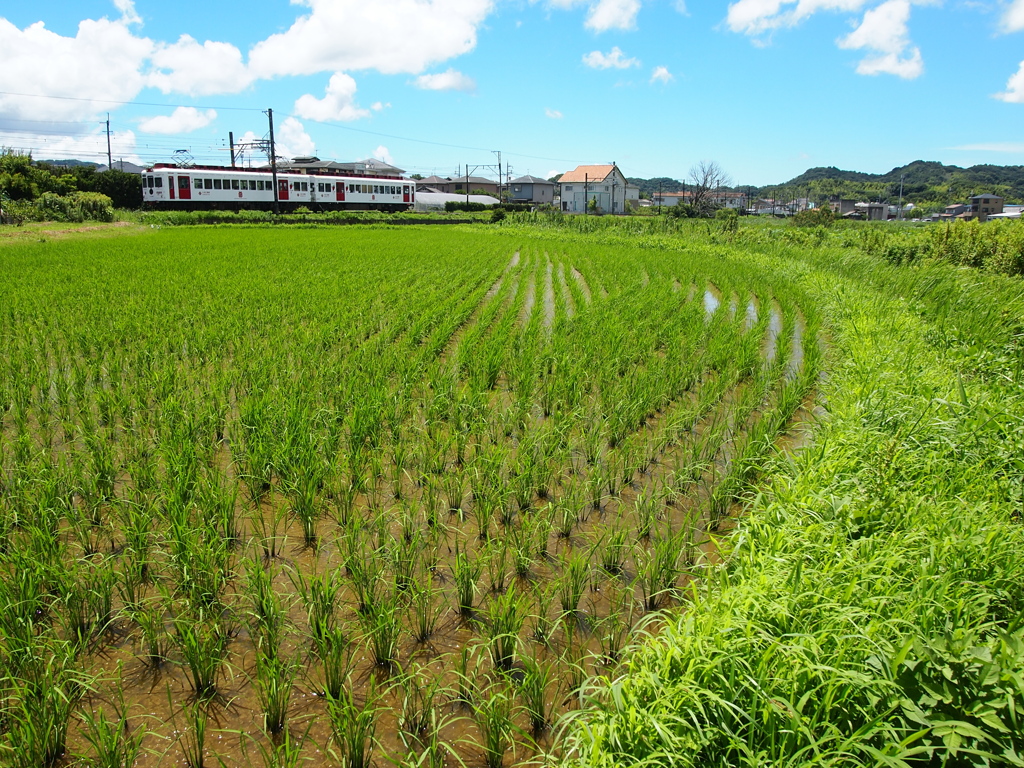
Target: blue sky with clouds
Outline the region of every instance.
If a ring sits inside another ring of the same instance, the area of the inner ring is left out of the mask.
[[[267,131],[262,109],[273,107],[281,153],[349,160],[375,155],[413,172],[452,174],[462,165],[492,164],[499,149],[515,174],[547,175],[585,163],[617,162],[628,175],[683,177],[697,160],[717,160],[737,183],[779,183],[819,164],[878,173],[918,158],[957,164],[1024,164],[1024,0],[736,0],[732,3],[662,0],[269,0],[246,3],[131,0],[40,0],[24,2],[0,4],[0,145],[34,150],[34,156],[105,160],[106,142],[101,123],[110,111],[115,156],[145,162],[169,161],[175,149],[188,149],[199,162],[226,162],[227,135],[261,139]]]

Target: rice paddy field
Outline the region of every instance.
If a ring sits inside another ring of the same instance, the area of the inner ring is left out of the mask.
[[[116,236],[0,243],[0,761],[10,766],[459,765],[1023,765],[1024,704],[1024,414],[1021,395],[1024,299],[1019,280],[966,273],[943,264],[896,267],[846,249],[692,230],[667,236],[621,228],[552,230],[512,221],[504,227],[126,229]]]

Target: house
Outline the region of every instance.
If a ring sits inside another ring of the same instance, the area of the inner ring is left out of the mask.
[[[969,201],[970,209],[970,217],[982,222],[986,221],[989,215],[1003,213],[1004,198],[990,194],[981,194],[970,197]]]
[[[517,203],[550,204],[554,201],[555,183],[528,174],[510,181],[509,190],[511,202]]]
[[[481,191],[487,195],[498,197],[499,183],[493,180],[476,176],[458,176],[454,178],[440,177],[435,175],[416,181],[417,192],[434,192],[450,194],[473,194]]]
[[[857,201],[850,199],[837,199],[829,202],[829,206],[835,214],[842,217],[857,210]]]
[[[560,191],[561,211],[571,213],[585,213],[589,205],[593,204],[598,213],[624,213],[627,209],[639,207],[639,187],[628,183],[620,169],[614,163],[607,165],[582,165],[564,174],[559,181]]]

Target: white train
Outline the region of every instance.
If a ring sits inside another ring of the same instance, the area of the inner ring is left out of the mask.
[[[273,175],[270,169],[244,169],[210,166],[179,167],[167,164],[157,164],[142,171],[143,200],[144,206],[161,209],[189,210],[220,209],[271,209],[275,201]],[[398,211],[412,208],[415,201],[415,182],[398,177],[350,176],[285,170],[277,172],[277,194],[280,210],[286,212],[304,206],[312,210],[377,210]]]

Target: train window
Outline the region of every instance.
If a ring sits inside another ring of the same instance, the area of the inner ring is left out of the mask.
[[[156,177],[155,182],[156,189],[157,188],[162,188],[162,177]]]
[[[178,188],[184,190],[189,189],[189,177],[185,176],[178,176]]]
[[[239,189],[239,180],[237,179],[232,179],[231,182],[231,187],[234,191]]]
[[[404,186],[403,187],[403,194],[408,194],[409,192],[409,187],[410,186],[406,185]]]
[[[204,188],[208,190],[214,189],[213,188],[213,180],[207,177],[204,181]]]
[[[302,191],[308,191],[308,183],[306,182],[302,182]]]
[[[221,179],[218,178],[213,180],[213,187],[215,190],[219,190],[222,188],[222,184]]]
[[[243,190],[247,190],[250,189],[250,182],[247,180],[242,180],[241,184]]]

